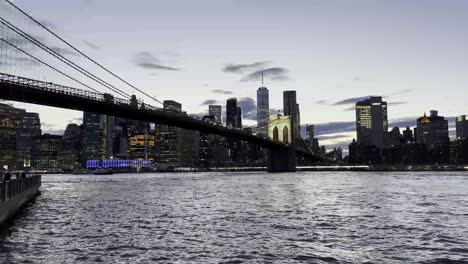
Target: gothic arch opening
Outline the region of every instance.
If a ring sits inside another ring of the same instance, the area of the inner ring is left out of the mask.
[[[289,133],[288,128],[289,127],[285,126],[283,128],[283,142],[287,144],[289,143]]]
[[[279,129],[275,126],[273,130],[273,141],[279,141]]]

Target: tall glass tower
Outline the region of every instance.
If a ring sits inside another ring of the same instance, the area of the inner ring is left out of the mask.
[[[356,121],[357,139],[358,143],[365,145],[372,145],[383,149],[385,142],[385,136],[388,131],[387,103],[382,101],[382,97],[370,97],[370,98],[356,103]]]
[[[257,91],[257,122],[258,134],[268,135],[267,134],[268,123],[269,117],[269,92],[267,88],[265,87],[260,87]]]

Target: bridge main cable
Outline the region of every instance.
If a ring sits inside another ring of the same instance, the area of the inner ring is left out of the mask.
[[[95,81],[101,85],[122,96],[130,98],[130,95],[122,91],[91,73],[73,62],[55,51],[44,44],[32,36],[18,28],[3,18],[0,17],[0,23],[4,25],[22,37],[26,39],[35,45],[48,53],[81,73]]]
[[[18,7],[9,0],[3,0],[5,1],[17,10],[37,24],[42,28],[60,40],[75,51],[99,67],[119,80],[123,82],[134,89],[138,91],[149,98],[161,104],[163,104],[162,102],[133,85],[109,70],[105,67],[88,56],[68,42],[59,36],[51,30],[38,21]]]
[[[14,48],[26,55],[41,63],[59,73],[80,84],[90,89],[95,92],[100,93],[100,92],[93,88],[83,83],[67,74],[50,65],[38,58],[20,48],[13,44],[3,38],[0,38],[0,40],[4,42]]]

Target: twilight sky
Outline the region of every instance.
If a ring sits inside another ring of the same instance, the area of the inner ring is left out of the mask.
[[[316,124],[322,145],[347,145],[355,135],[354,128],[355,112],[352,108],[357,98],[373,95],[384,95],[389,105],[390,125],[415,125],[415,118],[432,109],[439,110],[440,115],[451,117],[468,113],[466,90],[468,86],[468,15],[468,1],[460,0],[353,0],[254,0],[173,0],[169,1],[151,0],[128,1],[120,0],[16,0],[16,4],[97,60],[145,91],[161,100],[172,99],[181,102],[184,110],[190,113],[202,113],[207,111],[207,103],[217,102],[224,105],[228,97],[239,97],[247,119],[255,116],[254,106],[257,89],[260,85],[259,70],[265,68],[265,85],[270,91],[270,105],[272,109],[282,109],[282,90],[297,90],[302,124]],[[39,112],[46,131],[63,130],[67,122],[78,119],[82,113],[16,103],[16,106]],[[119,84],[120,88],[131,92],[130,88]]]

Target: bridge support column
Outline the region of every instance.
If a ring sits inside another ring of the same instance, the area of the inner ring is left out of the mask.
[[[290,145],[287,149],[268,149],[268,172],[296,172],[296,154],[294,146]]]

